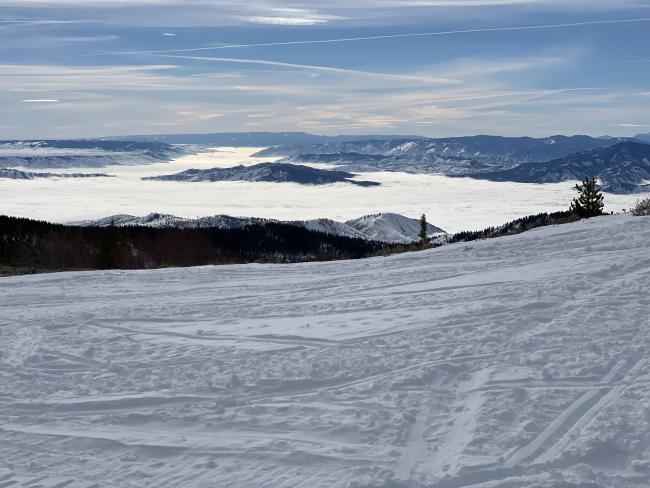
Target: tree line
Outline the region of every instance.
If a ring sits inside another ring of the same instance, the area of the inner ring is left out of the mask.
[[[194,229],[134,227],[83,227],[63,225],[21,218],[0,216],[0,265],[6,274],[14,270],[24,272],[99,269],[141,269],[258,262],[281,263],[362,258],[381,253],[390,248],[390,244],[360,239],[337,236],[280,223],[253,224],[237,229],[206,228]]]

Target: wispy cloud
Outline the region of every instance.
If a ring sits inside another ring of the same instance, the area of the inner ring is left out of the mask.
[[[342,20],[343,17],[322,13],[316,10],[301,8],[273,8],[265,15],[251,15],[237,17],[241,20],[258,24],[299,26],[323,24],[336,20]]]
[[[547,24],[520,26],[510,26],[487,28],[466,29],[415,33],[402,33],[383,35],[304,40],[260,43],[232,44],[216,46],[208,46],[169,50],[128,51],[105,53],[99,53],[96,55],[154,54],[165,53],[182,53],[256,47],[264,47],[315,44],[341,43],[390,39],[423,37],[444,36],[478,33],[536,30],[557,29],[564,29],[595,25],[638,23],[650,23],[650,18],[636,18],[634,19],[599,20],[566,23]]]
[[[45,104],[60,103],[60,100],[56,99],[24,99],[20,101],[24,103]]]
[[[413,81],[440,84],[453,84],[462,83],[461,81],[448,78],[439,78],[424,76],[375,72],[334,67],[283,62],[268,60],[241,58],[213,57],[189,56],[167,55],[154,55],[159,57],[199,61],[206,61],[241,64],[247,64],[278,67],[312,71],[364,76],[382,79],[409,81]]]

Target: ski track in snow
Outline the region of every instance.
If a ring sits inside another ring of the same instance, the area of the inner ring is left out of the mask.
[[[518,236],[448,246],[424,252],[354,261],[289,265],[245,265],[147,271],[66,273],[0,279],[0,488],[199,487],[481,488],[648,487],[650,480],[650,218],[610,216],[577,223],[534,230]]]

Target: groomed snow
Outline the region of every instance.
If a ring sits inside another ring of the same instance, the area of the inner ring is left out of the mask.
[[[503,238],[448,246],[430,251],[357,261],[287,265],[250,265],[150,271],[69,273],[0,279],[0,487],[288,487],[483,488],[647,487],[650,474],[650,217],[609,216]]]

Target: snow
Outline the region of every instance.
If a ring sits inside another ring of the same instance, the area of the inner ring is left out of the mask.
[[[216,148],[208,152],[187,156],[168,162],[139,165],[122,165],[106,167],[101,170],[116,177],[55,180],[3,180],[0,184],[0,199],[3,214],[61,222],[92,220],[115,214],[144,215],[151,213],[162,213],[192,218],[225,214],[237,217],[257,217],[284,220],[307,220],[325,218],[344,221],[379,212],[391,212],[417,219],[424,213],[429,221],[448,232],[483,229],[536,213],[566,210],[575,194],[573,187],[576,181],[553,184],[529,184],[483,181],[466,178],[451,178],[439,175],[384,172],[359,174],[358,179],[381,182],[381,187],[366,188],[344,183],[312,187],[290,183],[238,182],[210,182],[194,183],[159,181],[141,181],[142,177],[170,174],[188,169],[224,168],[240,164],[252,165],[269,160],[250,157],[260,148]],[[606,211],[613,211],[631,207],[636,200],[648,195],[617,195],[605,194]],[[308,166],[325,168],[329,166],[313,164]],[[96,172],[96,168],[86,168],[90,172]]]
[[[64,273],[0,279],[0,486],[85,487],[285,487],[484,488],[647,487],[650,476],[650,218],[618,215],[541,229],[510,237],[451,245],[428,251],[354,261],[289,265],[244,265],[148,271]]]

